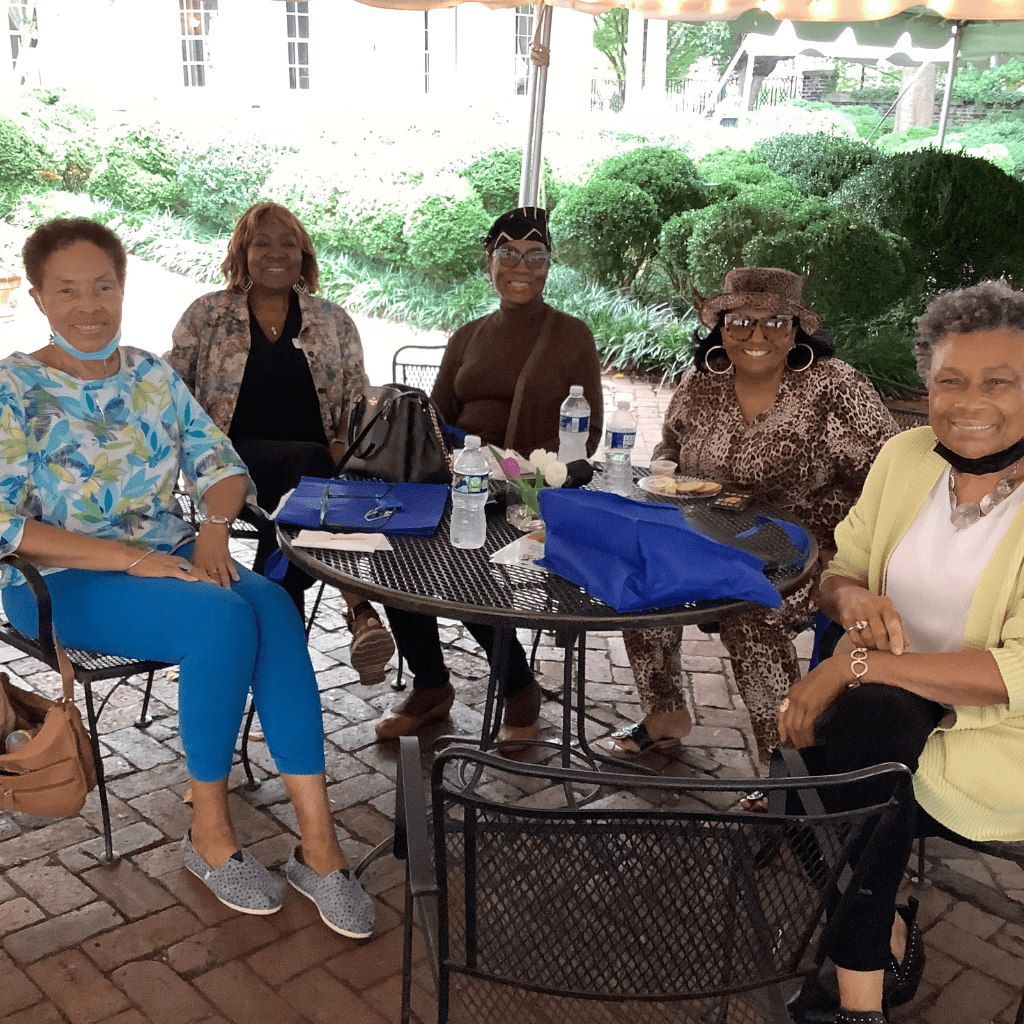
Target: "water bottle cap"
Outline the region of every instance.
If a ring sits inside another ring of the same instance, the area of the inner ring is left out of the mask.
[[[572,385],[570,388],[570,396],[575,397],[581,397],[584,392],[583,386],[579,385]]]
[[[617,399],[616,404],[617,409],[624,410],[629,410],[631,406],[631,401],[628,397],[626,398],[621,398]]]
[[[477,435],[466,435],[465,440],[465,448],[481,448],[481,438]]]

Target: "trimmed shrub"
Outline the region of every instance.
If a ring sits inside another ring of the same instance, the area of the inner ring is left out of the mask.
[[[879,160],[879,155],[873,147],[859,140],[843,139],[823,133],[811,135],[784,135],[771,139],[762,139],[755,148],[773,171],[788,178],[804,195],[829,196],[845,181]]]
[[[844,184],[832,201],[838,208],[908,240],[930,290],[958,287],[1006,275],[1019,286],[1024,283],[1024,257],[1020,244],[1020,224],[1024,222],[1024,185],[986,160],[959,154],[926,150],[914,153],[898,154],[874,164]]]
[[[482,266],[483,253],[480,241],[487,231],[492,219],[467,181],[454,175],[443,175],[418,189],[404,221],[409,263],[431,280],[442,282],[459,282]],[[375,223],[376,238],[385,243],[396,223],[385,210]]]
[[[166,208],[173,204],[176,194],[175,183],[167,178],[147,171],[126,154],[111,150],[84,182],[84,191],[95,198],[110,200],[129,209]]]
[[[258,200],[261,189],[270,173],[274,151],[271,147],[256,141],[238,142],[228,140],[200,151],[189,149],[184,153],[178,166],[179,195],[181,206],[201,224],[214,231],[230,232],[241,214]]]
[[[45,152],[26,132],[21,126],[8,118],[0,115],[0,183],[11,183],[30,188],[39,182],[39,171],[48,166],[48,160]]]
[[[356,201],[354,196],[344,197],[352,203],[349,225],[353,240],[353,246],[373,259],[399,263],[409,263],[411,259],[409,241],[406,236],[406,221],[409,211],[410,196],[403,195],[393,188],[380,190],[391,193],[385,198],[367,198]],[[479,256],[478,236],[486,231],[486,225],[473,236],[472,250],[475,258]],[[465,275],[458,270],[459,261],[455,260],[452,280],[461,280]],[[465,230],[475,231],[473,216],[470,223],[464,226]],[[440,272],[440,278],[447,280],[446,272]],[[460,219],[470,211],[462,210]],[[471,202],[471,196],[465,200]]]
[[[876,142],[876,148],[883,153],[890,155],[897,152],[908,152],[927,147],[930,143],[929,141],[937,138],[938,128],[935,124],[926,126],[913,126],[907,129],[892,132]]]
[[[638,187],[651,196],[656,205],[658,218],[663,222],[687,210],[704,207],[708,201],[692,160],[679,150],[669,147],[647,146],[607,159],[597,170],[591,180],[620,182]]]
[[[474,160],[458,173],[470,182],[487,212],[493,219],[518,206],[522,159],[522,148],[498,148],[491,150]],[[555,207],[560,197],[558,184],[552,173],[550,162],[544,157],[541,194],[543,202],[550,213]]]
[[[642,188],[620,181],[594,178],[587,185],[572,189],[552,215],[551,228],[557,254],[564,263],[580,272],[584,278],[612,288],[630,286],[646,261],[656,250],[661,228],[655,200]]]
[[[1002,117],[988,118],[983,121],[958,128],[950,132],[947,137],[951,143],[958,143],[974,155],[985,155],[973,153],[976,148],[997,144],[1005,147],[1009,167],[1004,167],[1019,180],[1024,179],[1024,117],[1017,115],[1007,115]],[[996,163],[1003,167],[1003,161],[996,159]]]
[[[763,233],[771,233],[789,222],[784,213],[776,208],[766,208],[739,200],[730,200],[695,213],[693,234],[688,243],[687,265],[691,286],[705,296],[719,291],[726,274],[732,268],[745,265],[744,249],[753,238]]]
[[[690,245],[696,226],[697,211],[688,211],[672,218],[665,223],[660,236],[659,259],[676,291],[688,295],[691,285],[691,277],[688,263],[690,250]]]

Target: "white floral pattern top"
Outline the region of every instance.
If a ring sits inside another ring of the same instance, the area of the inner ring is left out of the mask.
[[[0,554],[16,551],[28,518],[72,531],[168,552],[194,539],[194,530],[184,520],[173,490],[180,474],[199,508],[207,488],[226,477],[247,472],[224,433],[211,421],[167,362],[140,349],[121,347],[121,370],[111,377],[93,381],[79,380],[20,352],[0,361]],[[24,582],[20,573],[6,572],[4,583]]]

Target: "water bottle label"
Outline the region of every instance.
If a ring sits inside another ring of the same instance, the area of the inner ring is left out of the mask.
[[[455,473],[453,477],[453,482],[452,486],[454,491],[460,494],[473,494],[486,493],[488,489],[489,473],[485,473],[480,475],[463,475]]]
[[[608,429],[605,436],[605,445],[606,449],[630,449],[634,447],[636,438],[636,432],[632,430],[628,431],[616,431]]]
[[[589,416],[573,416],[561,415],[559,426],[560,431],[567,431],[577,433],[587,433],[589,430]]]

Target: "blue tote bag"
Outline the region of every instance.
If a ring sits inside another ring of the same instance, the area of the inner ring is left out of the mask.
[[[766,562],[754,554],[709,538],[691,526],[676,505],[632,500],[611,493],[543,488],[538,497],[546,531],[545,554],[539,565],[577,585],[618,612],[638,612],[703,600],[737,599],[778,608],[783,599],[764,574]],[[782,528],[805,561],[811,544],[805,532],[793,523],[762,517]]]

